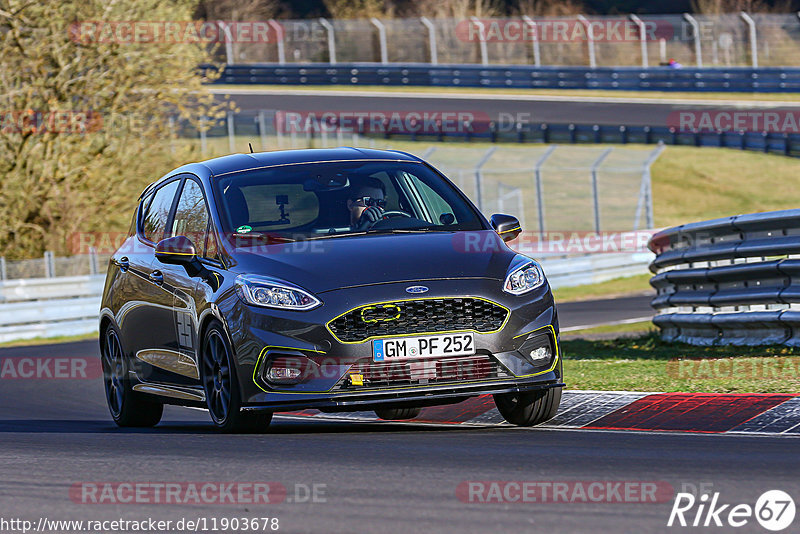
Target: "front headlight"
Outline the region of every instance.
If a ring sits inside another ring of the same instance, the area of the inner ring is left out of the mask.
[[[535,261],[519,254],[512,262],[507,276],[505,280],[503,290],[508,293],[515,295],[520,295],[528,292],[543,285],[545,281],[545,276],[539,264]]]
[[[282,309],[303,311],[312,309],[320,305],[321,301],[303,289],[281,281],[253,275],[239,275],[235,281],[237,292],[242,299],[249,304],[258,306]]]

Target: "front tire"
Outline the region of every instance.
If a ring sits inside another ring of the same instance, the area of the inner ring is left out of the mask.
[[[233,352],[225,334],[222,324],[215,319],[205,333],[202,352],[201,380],[205,394],[207,406],[213,422],[218,429],[227,433],[260,433],[266,431],[272,419],[272,413],[258,410],[242,411],[241,392],[233,359]]]
[[[495,394],[494,398],[497,409],[507,422],[519,426],[531,426],[542,423],[552,418],[556,415],[560,402],[563,388],[557,387],[544,390],[539,390],[526,393],[515,393]]]
[[[128,364],[121,346],[119,335],[113,326],[108,326],[103,333],[103,340],[101,354],[106,398],[110,413],[115,423],[121,427],[153,427],[159,423],[163,414],[163,404],[157,401],[148,399],[145,395],[133,391],[128,374]]]

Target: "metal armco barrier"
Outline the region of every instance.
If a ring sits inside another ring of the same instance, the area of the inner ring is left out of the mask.
[[[233,84],[334,85],[469,87],[624,90],[647,91],[748,92],[800,92],[800,68],[788,67],[669,68],[665,67],[596,67],[564,66],[560,67],[516,65],[510,66],[480,65],[382,64],[370,63],[340,63],[333,65],[326,63],[289,63],[285,64],[265,64],[227,65],[216,83]]]
[[[657,255],[649,268],[656,275],[650,280],[657,293],[651,304],[658,311],[653,321],[661,330],[663,339],[701,345],[754,345],[783,344],[800,347],[800,209],[734,216],[679,226],[656,233],[650,240],[649,247]]]

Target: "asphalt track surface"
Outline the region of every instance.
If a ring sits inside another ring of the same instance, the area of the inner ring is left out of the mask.
[[[140,520],[150,518],[176,521],[182,518],[278,517],[281,532],[459,532],[666,532],[672,498],[653,504],[627,503],[469,503],[457,498],[456,489],[464,481],[656,481],[675,489],[698,487],[720,492],[723,503],[752,503],[768,489],[782,489],[797,497],[800,492],[799,440],[788,438],[719,435],[535,429],[331,421],[276,416],[268,435],[231,436],[215,433],[205,412],[167,406],[162,424],[151,430],[121,430],[114,426],[107,412],[100,378],[81,380],[0,380],[0,518],[97,520],[112,519]],[[278,482],[288,489],[285,502],[264,505],[234,504],[86,504],[70,497],[70,488],[81,482]],[[0,349],[0,358],[19,356],[98,356],[95,341]],[[304,487],[319,487],[317,502],[303,502]],[[562,305],[564,321],[580,316],[591,303],[580,303],[574,316]],[[765,532],[752,523],[739,532]]]
[[[501,125],[511,124],[508,117],[515,117],[522,121],[532,123],[563,123],[644,126],[668,126],[670,114],[681,111],[744,108],[779,108],[796,107],[797,103],[763,102],[742,102],[656,99],[658,98],[630,99],[615,97],[555,97],[531,95],[507,95],[486,93],[466,94],[437,94],[415,93],[409,88],[409,94],[373,91],[329,91],[309,89],[287,90],[279,87],[266,89],[250,89],[240,86],[234,89],[220,88],[213,89],[219,96],[230,92],[230,97],[242,111],[270,110],[328,112],[467,112],[501,121]]]

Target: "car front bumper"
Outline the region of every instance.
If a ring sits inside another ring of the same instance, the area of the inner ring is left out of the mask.
[[[474,332],[476,356],[492,363],[497,372],[475,379],[395,384],[384,384],[379,387],[346,387],[348,374],[354,366],[372,361],[372,341],[341,342],[326,325],[332,319],[362,304],[400,301],[410,296],[404,293],[409,283],[397,283],[351,288],[327,292],[319,295],[324,305],[307,312],[289,312],[246,305],[235,296],[220,305],[233,343],[243,404],[247,408],[266,408],[274,410],[317,408],[328,411],[365,409],[370,406],[392,404],[422,405],[445,404],[480,394],[517,392],[563,386],[561,359],[558,349],[558,324],[556,310],[549,287],[545,285],[524,296],[514,296],[501,292],[500,281],[487,279],[421,281],[430,289],[425,299],[473,297],[490,301],[508,309],[508,317],[499,330],[486,333]],[[271,383],[264,374],[275,358],[305,358],[314,372],[305,374],[302,382],[292,385]],[[519,350],[526,341],[545,336],[551,341],[552,359],[541,366],[532,365]]]

